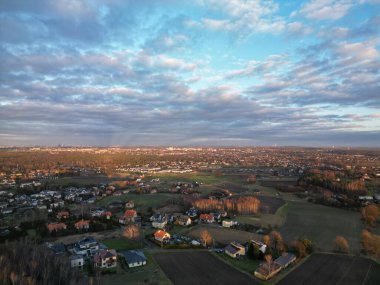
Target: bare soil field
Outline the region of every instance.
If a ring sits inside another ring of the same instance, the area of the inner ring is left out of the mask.
[[[243,244],[247,242],[251,239],[261,240],[262,236],[258,234],[244,231],[236,230],[232,229],[224,228],[214,225],[204,225],[192,228],[187,234],[195,238],[199,238],[201,230],[207,230],[211,235],[215,242],[222,244],[228,244],[233,241],[235,241]]]
[[[299,284],[318,285],[351,285],[362,284],[371,285],[380,284],[380,265],[371,260],[365,258],[353,256],[329,254],[313,254],[305,263],[298,267],[276,284],[283,285],[295,285]]]
[[[252,278],[244,274],[220,260],[208,252],[204,251],[198,251],[192,252],[186,251],[188,252],[175,252],[154,254],[154,258],[167,276],[173,283],[175,285],[190,285],[197,284],[202,285],[211,284],[226,285],[237,284],[241,285],[248,284],[259,284]]]

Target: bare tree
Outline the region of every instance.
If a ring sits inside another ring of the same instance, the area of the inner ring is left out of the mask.
[[[297,252],[298,253],[298,257],[301,258],[306,256],[306,248],[304,244],[299,240],[295,240],[292,244],[292,245]]]
[[[123,232],[123,236],[128,239],[137,239],[140,235],[139,227],[136,225],[131,224],[131,225],[126,226]]]
[[[265,260],[267,264],[268,270],[268,274],[271,274],[272,268],[271,269],[272,263],[272,255],[270,254],[266,254],[264,257]]]
[[[209,244],[211,244],[212,240],[212,237],[210,233],[206,230],[202,230],[200,233],[200,239],[203,243],[205,247]]]
[[[268,246],[270,245],[270,243],[271,239],[269,235],[264,235],[263,238],[263,243]]]
[[[338,252],[345,253],[349,253],[349,245],[347,240],[342,236],[337,236],[334,240],[334,246]]]

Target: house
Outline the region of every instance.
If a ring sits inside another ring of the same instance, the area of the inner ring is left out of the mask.
[[[272,261],[270,263],[266,262],[261,263],[254,273],[255,277],[256,277],[263,280],[268,280],[274,276],[281,270],[281,266],[276,263]]]
[[[111,218],[112,214],[112,212],[108,211],[104,212],[101,214],[101,217],[106,218],[108,220]]]
[[[120,252],[120,254],[124,259],[129,268],[146,265],[146,263],[147,259],[142,251],[136,250],[128,250]]]
[[[246,248],[242,245],[238,243],[234,242],[231,242],[230,244],[225,247],[225,253],[234,258],[241,256],[244,256],[246,253]]]
[[[74,268],[83,269],[84,261],[84,256],[82,255],[72,255],[69,257],[71,268]]]
[[[111,268],[116,267],[117,263],[117,254],[115,250],[113,249],[105,249],[107,250],[102,250],[97,253],[94,257],[94,261],[95,267],[100,268]]]
[[[59,219],[65,219],[69,218],[69,212],[67,211],[61,211],[57,213],[56,217]]]
[[[175,224],[183,226],[187,226],[191,225],[192,222],[189,216],[185,215],[181,215],[176,219]]]
[[[208,223],[213,223],[215,219],[214,220],[214,216],[210,214],[201,214],[200,217],[199,216],[201,222]]]
[[[163,230],[159,230],[155,232],[154,235],[155,240],[162,242],[163,241],[167,239],[170,239],[171,235],[167,232]]]
[[[48,229],[50,233],[60,231],[62,230],[66,230],[67,228],[66,224],[62,223],[49,223],[47,226]]]
[[[84,255],[85,257],[92,256],[98,252],[100,248],[100,246],[98,242],[92,237],[86,237],[75,244],[72,250],[72,253],[75,254]]]
[[[280,266],[281,268],[285,268],[287,267],[296,260],[296,256],[294,254],[288,253],[284,253],[283,255],[277,258],[274,262]]]
[[[123,216],[119,218],[119,222],[120,224],[124,224],[133,223],[134,222],[136,217],[137,217],[137,212],[135,210],[129,209],[127,210],[126,210]]]
[[[90,221],[88,220],[83,220],[83,219],[79,221],[74,224],[75,228],[78,230],[88,230],[90,226]]]
[[[260,251],[264,254],[265,254],[267,246],[268,245],[266,245],[262,242],[261,241],[251,240],[251,243],[254,245],[258,246]]]
[[[238,224],[237,221],[227,220],[223,220],[222,222],[222,226],[228,228],[232,227],[233,226]]]
[[[167,216],[165,215],[166,216],[162,216],[161,219],[159,219],[152,221],[152,227],[156,228],[163,229],[167,223]]]
[[[127,203],[126,201],[125,208],[130,209],[134,208],[134,201],[128,201]]]
[[[198,215],[198,213],[196,209],[194,208],[190,208],[186,213],[189,217],[194,218]]]

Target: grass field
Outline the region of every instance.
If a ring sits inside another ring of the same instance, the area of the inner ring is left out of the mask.
[[[261,240],[262,236],[255,233],[225,228],[220,227],[215,225],[200,225],[202,226],[197,226],[190,229],[186,234],[195,238],[199,238],[201,230],[207,230],[211,235],[215,242],[223,244],[228,244],[233,241],[240,242],[238,243],[243,243],[247,242],[251,239]]]
[[[357,212],[304,202],[296,202],[288,201],[288,205],[286,221],[280,229],[280,232],[288,243],[292,242],[294,239],[303,237],[308,238],[314,242],[316,247],[324,251],[331,251],[333,248],[333,240],[338,235],[342,235],[348,240],[350,247],[352,253],[357,253],[360,249],[360,234],[363,226],[360,218],[360,214]]]
[[[299,285],[303,284],[326,285],[351,285],[362,284],[371,285],[380,284],[380,265],[368,259],[353,256],[329,254],[314,254],[308,258],[308,260],[289,274],[283,279],[276,284],[282,285]]]
[[[238,284],[242,285],[247,284],[258,284],[254,279],[230,266],[217,258],[210,253],[205,251],[195,251],[191,252],[186,252],[156,253],[154,257],[162,269],[168,277],[175,285],[212,284],[225,285]]]
[[[128,239],[124,238],[120,238],[116,239],[109,239],[99,241],[101,242],[107,246],[108,248],[118,250],[125,250],[142,248],[142,244],[138,241]]]
[[[251,259],[245,256],[243,256],[237,259],[231,257],[224,253],[220,254],[216,253],[214,253],[215,256],[234,267],[249,274],[253,274],[255,270],[259,265],[261,261]]]
[[[246,216],[238,216],[235,218],[238,222],[246,224],[249,224],[261,227],[269,227],[267,226],[277,227],[281,226],[285,222],[288,210],[288,204],[285,204],[279,208],[275,214],[258,214],[254,216],[250,215],[251,216],[244,215]]]
[[[65,177],[59,178],[55,180],[51,180],[47,181],[49,185],[60,186],[65,186],[71,184],[75,184],[79,186],[93,185],[97,185],[103,183],[107,183],[111,181],[112,179],[106,176],[91,176],[87,177],[79,176],[75,176],[71,177]]]

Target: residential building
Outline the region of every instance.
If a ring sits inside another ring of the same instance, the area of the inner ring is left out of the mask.
[[[146,265],[147,259],[142,251],[136,250],[126,250],[128,251],[124,251],[120,252],[120,254],[124,259],[129,268],[141,266]]]
[[[225,253],[234,258],[236,258],[240,256],[244,256],[246,254],[246,250],[245,246],[242,245],[236,242],[231,242],[230,244],[225,247]]]
[[[102,250],[97,253],[94,257],[94,261],[95,267],[100,268],[112,268],[116,267],[117,263],[117,254],[115,250],[113,249],[105,249],[107,250]]]

